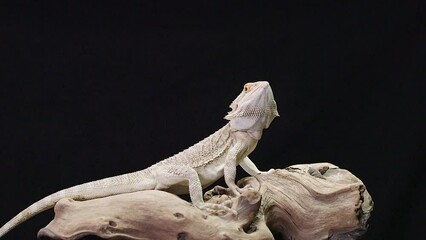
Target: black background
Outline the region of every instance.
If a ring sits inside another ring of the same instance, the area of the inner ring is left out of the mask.
[[[230,3],[203,0],[194,5],[181,5],[169,2],[52,2],[35,1],[26,3],[2,3],[0,10],[1,110],[0,121],[0,224],[4,223],[25,207],[46,195],[66,187],[96,179],[142,169],[197,142],[225,124],[224,118],[230,103],[240,92],[245,82],[267,80],[271,83],[281,117],[276,119],[265,133],[251,157],[260,169],[283,168],[293,164],[327,161],[349,170],[364,181],[375,202],[375,207],[365,239],[422,239],[425,186],[424,168],[425,154],[425,71],[426,41],[424,8],[415,2],[397,3],[390,1],[369,1],[301,3]],[[12,231],[4,239],[34,239],[37,231],[48,223],[53,213],[49,211],[35,217]]]

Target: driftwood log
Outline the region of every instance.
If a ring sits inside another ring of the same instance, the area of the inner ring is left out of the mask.
[[[348,171],[327,163],[295,165],[281,170],[273,170],[255,177],[248,177],[238,181],[243,193],[239,196],[231,196],[228,189],[217,186],[205,194],[206,202],[224,204],[237,212],[202,211],[176,196],[166,192],[153,190],[119,195],[80,202],[64,198],[55,205],[55,219],[38,233],[38,239],[80,239],[90,235],[108,239],[158,239],[162,240],[175,239],[179,240],[202,239],[243,239],[247,240],[274,239],[310,239],[357,239],[367,230],[367,221],[373,206],[373,202],[363,183]]]

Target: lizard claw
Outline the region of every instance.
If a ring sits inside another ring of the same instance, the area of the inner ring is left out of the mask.
[[[216,186],[213,188],[213,192],[216,194],[221,195],[228,195],[237,197],[240,196],[243,191],[242,189],[237,186],[232,186],[227,188],[220,186]]]
[[[238,212],[234,210],[229,207],[228,208],[229,204],[229,203],[224,202],[227,206],[221,204],[207,203],[199,203],[195,205],[198,208],[203,211],[205,211],[211,214],[219,216],[220,215],[224,215],[228,213],[229,213],[234,216],[237,216]]]
[[[221,195],[226,194],[227,195],[229,191],[229,189],[221,186],[215,186],[213,189],[214,193],[219,194],[217,195]]]

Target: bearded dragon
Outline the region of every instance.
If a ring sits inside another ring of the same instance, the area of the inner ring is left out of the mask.
[[[263,129],[267,129],[275,117],[279,116],[271,87],[266,81],[245,84],[243,90],[230,105],[231,110],[224,118],[230,121],[223,127],[205,139],[177,154],[159,162],[143,170],[85,183],[61,190],[46,197],[34,203],[25,209],[0,228],[0,238],[18,225],[41,212],[51,208],[62,198],[71,198],[77,200],[85,200],[144,190],[163,190],[177,194],[189,193],[193,205],[201,209],[212,207],[204,203],[202,189],[224,176],[225,182],[233,194],[239,195],[239,189],[235,182],[236,168],[239,164],[248,174],[253,176],[261,173],[247,156],[253,151],[262,135]]]

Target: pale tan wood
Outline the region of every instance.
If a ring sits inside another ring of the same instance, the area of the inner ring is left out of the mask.
[[[373,207],[373,202],[363,183],[348,171],[327,163],[295,165],[283,170],[278,170],[269,174],[259,176],[260,189],[259,193],[263,196],[262,206],[268,227],[282,234],[285,239],[356,239],[366,231],[366,224]]]
[[[55,205],[55,219],[39,232],[38,237],[42,239],[79,239],[87,235],[94,235],[108,239],[176,239],[180,240],[199,239],[275,239],[271,232],[280,234],[284,239],[356,239],[366,231],[366,223],[372,209],[373,203],[363,183],[349,172],[328,163],[295,165],[286,169],[269,171],[268,173],[242,179],[238,182],[243,191],[240,197],[231,196],[227,188],[216,187],[206,193],[207,202],[222,204],[232,207],[238,214],[220,211],[208,212],[199,210],[187,202],[170,193],[152,190],[113,196],[81,202],[64,198]]]

